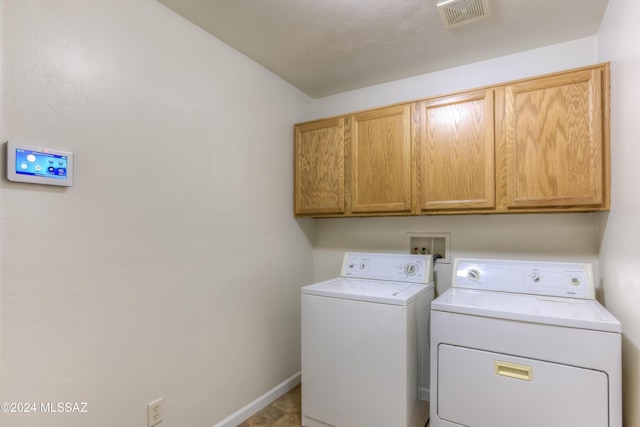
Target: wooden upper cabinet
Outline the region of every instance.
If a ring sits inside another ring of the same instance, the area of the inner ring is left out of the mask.
[[[353,213],[380,212],[409,213],[411,209],[411,106],[407,104],[352,115],[349,137],[351,157],[351,201],[350,208]]]
[[[420,125],[415,146],[417,192],[420,211],[481,209],[495,207],[494,94],[493,89],[488,89],[423,101],[418,103]]]
[[[296,215],[313,214],[340,214],[345,212],[345,169],[344,165],[345,153],[344,128],[344,118],[338,118],[303,124],[295,125],[295,162],[294,209]]]
[[[540,208],[594,206],[608,208],[608,136],[608,66],[602,66],[515,83],[505,87],[505,104],[504,125],[506,160],[506,208]]]
[[[584,212],[610,209],[609,87],[609,65],[605,63],[593,66],[495,85],[469,91],[295,125],[294,199],[296,215],[324,217],[484,213],[561,212]]]

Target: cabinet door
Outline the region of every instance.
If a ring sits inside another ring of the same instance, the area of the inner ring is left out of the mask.
[[[411,168],[410,135],[411,126],[410,115],[411,105],[401,105],[353,115],[351,130],[351,212],[411,212]]]
[[[416,144],[416,177],[420,211],[460,209],[491,208],[495,207],[494,90],[488,89],[420,102],[418,106],[420,113],[420,129]]]
[[[605,135],[603,127],[605,103],[604,90],[605,68],[600,67],[526,81],[507,86],[505,92],[506,182],[507,208],[582,206],[607,204],[604,194],[605,171],[603,171]]]
[[[344,213],[345,201],[344,193],[345,185],[344,160],[345,155],[344,132],[344,118],[339,118],[298,125],[295,126],[295,182],[294,186],[295,198],[295,214],[329,214]]]

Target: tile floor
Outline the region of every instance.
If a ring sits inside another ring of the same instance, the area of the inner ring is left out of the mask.
[[[238,426],[239,427],[288,427],[301,427],[301,385],[298,386],[281,396],[259,412]]]
[[[301,385],[298,386],[286,393],[256,414],[238,426],[239,427],[301,427]],[[430,427],[428,422],[425,427]]]

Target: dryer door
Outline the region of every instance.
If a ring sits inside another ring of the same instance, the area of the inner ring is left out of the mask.
[[[461,425],[475,427],[517,426],[521,427],[560,426],[608,427],[608,379],[605,373],[588,369],[482,351],[463,347],[441,344],[438,350],[438,394],[437,413],[440,418]]]

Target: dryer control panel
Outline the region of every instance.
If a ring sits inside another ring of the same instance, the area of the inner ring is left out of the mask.
[[[506,260],[470,259],[456,259],[452,286],[454,287],[539,295],[588,299],[595,299],[595,287],[593,279],[592,265],[587,263],[568,263]]]
[[[359,278],[366,279],[420,283],[431,283],[433,280],[433,255],[401,254],[359,253],[347,252],[344,257],[341,272],[341,277]]]

